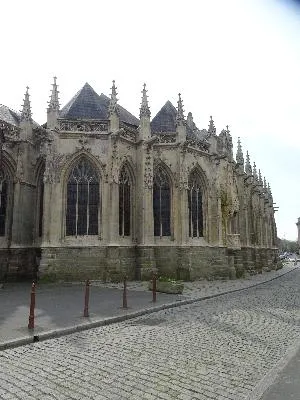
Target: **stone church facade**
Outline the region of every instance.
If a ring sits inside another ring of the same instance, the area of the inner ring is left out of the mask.
[[[184,117],[183,103],[180,94],[176,108],[168,101],[151,121],[146,86],[142,90],[142,100],[138,119],[118,104],[116,88],[113,81],[110,97],[99,95],[87,84],[61,109],[55,77],[47,110],[47,122],[42,127],[33,121],[28,90],[20,114],[0,104],[0,278],[5,279],[38,277],[45,280],[116,279],[126,273],[129,279],[147,279],[155,270],[161,275],[187,280],[242,277],[246,272],[258,273],[263,270],[276,268],[277,254],[276,240],[277,236],[272,195],[269,185],[257,170],[255,164],[251,167],[248,153],[244,157],[239,139],[235,160],[233,156],[232,138],[227,127],[218,134],[211,116],[207,129],[197,129],[191,113]]]

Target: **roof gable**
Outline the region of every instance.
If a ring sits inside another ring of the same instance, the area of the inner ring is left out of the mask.
[[[21,117],[20,114],[18,114],[6,106],[1,104],[0,105],[0,120],[1,120],[14,126],[19,126],[20,121]]]
[[[176,120],[177,110],[169,100],[165,104],[152,120],[151,123],[151,130],[153,133],[166,132],[175,132],[176,130]]]
[[[75,96],[64,106],[60,112],[60,118],[73,119],[97,119],[104,120],[108,119],[108,110],[110,99],[105,95],[103,93],[99,96],[90,85],[86,83],[81,90],[77,92]],[[139,125],[139,120],[124,108],[118,105],[120,120],[123,122],[134,125]]]
[[[99,96],[87,82],[80,91],[78,91],[75,95],[62,109],[60,113],[60,118],[81,119],[106,119],[107,115],[106,110],[101,101]]]
[[[19,113],[15,111],[4,105],[0,104],[0,121],[3,121],[13,126],[18,127],[20,126],[21,118],[21,113]],[[37,127],[41,126],[40,125],[32,119],[32,123],[34,128]]]

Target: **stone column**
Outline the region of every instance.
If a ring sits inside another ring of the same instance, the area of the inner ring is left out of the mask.
[[[50,232],[51,210],[51,206],[52,190],[52,186],[49,182],[44,179],[44,188],[43,209],[43,221],[42,228],[43,226],[42,233],[42,247],[46,245],[50,240]]]
[[[177,174],[179,182],[177,182],[177,189],[175,186],[173,189],[174,196],[176,200],[174,210],[174,233],[175,241],[178,245],[182,245],[187,244],[189,235],[188,226],[189,223],[188,218],[188,197],[187,193],[188,187],[188,175],[186,163],[185,164],[186,150],[184,144],[181,144],[179,149],[177,153]]]
[[[136,203],[137,207],[136,214],[138,223],[136,228],[137,236],[137,278],[145,279],[149,279],[156,266],[154,256],[154,251],[153,247],[154,243],[154,232],[153,209],[153,153],[151,141],[153,142],[153,138],[149,141],[140,143],[137,150],[137,164],[139,167],[137,168],[136,191]]]
[[[137,184],[136,188],[137,204],[137,219],[139,223],[137,227],[137,243],[143,245],[153,245],[154,235],[153,208],[153,151],[151,147],[146,144],[141,144],[138,149],[137,160],[139,167],[137,171]]]
[[[14,201],[13,210],[12,233],[12,247],[20,245],[23,246],[32,246],[33,242],[34,222],[34,217],[36,206],[35,196],[36,190],[35,184],[32,180],[32,172],[30,169],[31,164],[29,164],[29,152],[31,151],[29,143],[21,143],[19,149],[18,154],[16,176],[16,181],[14,187]]]
[[[223,220],[221,204],[221,198],[219,195],[217,198],[217,212],[218,230],[218,244],[219,246],[223,246]]]
[[[49,232],[49,241],[51,245],[58,245],[61,241],[62,238],[65,234],[65,210],[63,210],[63,204],[65,208],[66,200],[63,196],[62,187],[61,182],[56,182],[52,184],[51,193],[51,202],[48,206],[50,210]]]
[[[137,223],[136,228],[137,247],[136,268],[136,278],[141,279],[148,279],[152,276],[152,271],[156,270],[156,265],[154,255],[154,232],[153,209],[153,145],[157,140],[156,136],[151,136],[150,118],[151,114],[149,106],[146,86],[144,83],[142,93],[142,100],[140,110],[140,121],[137,150],[136,152],[137,158],[136,185],[135,191],[136,199],[136,219]]]
[[[119,243],[119,186],[117,182],[113,181],[109,184],[109,202],[108,206],[105,210],[104,208],[104,213],[108,211],[109,209],[109,241],[110,245],[115,245]]]
[[[146,84],[143,84],[142,99],[140,110],[140,122],[138,139],[137,156],[136,187],[136,200],[137,208],[136,213],[138,224],[136,231],[137,233],[137,243],[140,245],[145,245],[152,246],[154,239],[153,205],[153,146],[157,139],[155,136],[151,137],[151,131],[150,118],[151,114],[148,102]]]
[[[110,186],[108,182],[106,181],[104,177],[103,176],[103,181],[101,191],[102,189],[102,193],[100,193],[101,203],[101,207],[99,210],[100,216],[100,226],[99,235],[102,239],[104,243],[109,243],[110,237],[110,230],[109,232],[110,226],[110,213],[106,212],[109,210],[110,205],[109,201],[110,197]]]

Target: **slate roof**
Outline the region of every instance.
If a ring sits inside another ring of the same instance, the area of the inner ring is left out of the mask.
[[[151,129],[152,133],[172,133],[176,132],[176,122],[177,110],[170,101],[167,101],[161,109],[156,115],[151,122]],[[187,136],[196,137],[199,130],[193,122],[193,128],[186,126],[187,132]]]
[[[19,127],[21,120],[21,113],[15,111],[4,105],[0,104],[0,120],[1,120],[9,124],[14,126]],[[40,126],[38,123],[33,120],[32,121],[33,127],[35,128]]]
[[[104,120],[108,119],[108,110],[110,98],[102,94],[99,96],[90,85],[86,83],[81,90],[79,90],[73,98],[64,106],[60,112],[60,118],[71,119],[95,119]],[[118,106],[119,115],[121,121],[129,124],[139,126],[139,120],[125,109],[119,105]]]
[[[1,120],[11,125],[16,126],[18,127],[20,122],[21,117],[19,113],[17,113],[6,106],[1,104],[0,105],[0,120]]]
[[[177,110],[170,101],[167,101],[161,109],[156,115],[151,122],[151,130],[152,134],[158,134],[162,133],[165,134],[172,133],[176,132],[176,122]],[[203,129],[204,130],[199,130],[194,122],[193,122],[192,126],[186,125],[187,137],[193,140],[204,142],[207,142],[207,134],[208,136],[207,130]]]
[[[176,120],[177,110],[169,100],[165,104],[152,120],[151,123],[151,129],[152,133],[168,133],[175,132],[176,130]]]

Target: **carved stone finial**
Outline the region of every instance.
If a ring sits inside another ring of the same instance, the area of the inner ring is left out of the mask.
[[[273,198],[270,186],[269,182],[267,185],[267,190],[269,197],[269,198],[271,201],[272,202],[273,202]]]
[[[246,153],[246,158],[245,171],[248,176],[251,176],[252,174],[252,168],[250,163],[250,159],[248,151]]]
[[[262,176],[261,173],[260,168],[258,171],[258,181],[261,186],[263,186]]]
[[[118,110],[117,103],[118,99],[117,98],[117,94],[116,89],[117,89],[115,85],[115,80],[113,80],[113,84],[111,90],[111,96],[109,104],[108,113],[109,117],[115,113],[118,114]]]
[[[259,180],[258,179],[256,165],[254,161],[253,166],[253,176],[255,181]]]
[[[24,121],[31,121],[32,115],[31,111],[31,107],[29,97],[29,88],[27,85],[25,96],[21,113],[21,120]]]
[[[208,129],[208,133],[212,135],[216,135],[216,130],[213,119],[212,120],[212,116],[210,116],[209,126]]]
[[[177,123],[183,122],[185,120],[183,107],[183,103],[181,98],[181,94],[179,92],[178,97],[179,95],[179,99],[177,103],[178,105],[177,110],[177,114],[176,119]]]
[[[148,98],[147,94],[146,85],[144,82],[142,93],[142,101],[140,109],[140,118],[145,117],[146,117],[150,118],[151,114],[148,102]]]
[[[239,136],[238,138],[237,151],[236,158],[236,162],[241,165],[244,166],[244,159],[242,149],[240,138]],[[227,126],[227,132],[228,130],[228,124]]]
[[[266,179],[264,176],[263,181],[263,192],[267,197],[268,195],[268,191]]]
[[[271,194],[272,194],[270,184],[268,182],[268,189],[270,193]]]
[[[266,179],[264,176],[263,183],[263,187],[265,191],[267,190],[267,186]]]
[[[191,129],[193,130],[195,127],[194,121],[193,120],[193,116],[191,112],[189,112],[187,116],[187,126]]]
[[[55,76],[54,78],[54,82],[52,85],[52,92],[51,90],[50,100],[48,104],[48,111],[59,111],[60,106],[59,102],[58,93],[59,93],[57,84],[56,82],[57,78]]]

